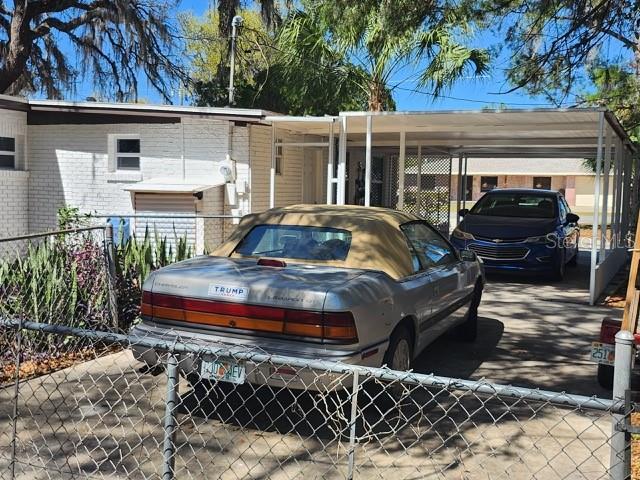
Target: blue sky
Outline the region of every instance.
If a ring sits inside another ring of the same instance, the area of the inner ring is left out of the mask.
[[[500,55],[492,62],[493,66],[490,72],[481,78],[466,77],[460,80],[452,89],[443,93],[442,97],[434,100],[430,95],[410,91],[415,90],[427,91],[410,80],[403,81],[393,93],[397,110],[475,109],[504,106],[514,108],[531,108],[549,106],[547,99],[532,97],[521,91],[504,94],[498,93],[508,89],[504,76],[504,69],[508,62],[508,52],[503,48]],[[196,15],[202,15],[210,4],[216,4],[210,0],[182,0],[180,10],[192,12]],[[139,85],[139,97],[153,103],[161,103],[161,97],[142,78]],[[82,99],[93,94],[93,88],[88,80],[77,85],[76,99]],[[494,46],[498,40],[490,33],[476,39],[475,43],[487,47]],[[412,72],[406,69],[397,73],[392,80],[392,84],[405,80]],[[178,102],[177,94],[173,102]]]

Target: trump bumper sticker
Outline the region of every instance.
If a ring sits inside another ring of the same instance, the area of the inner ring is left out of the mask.
[[[218,298],[226,298],[230,299],[247,300],[249,292],[249,287],[229,285],[219,284],[209,284],[208,291],[208,296]]]

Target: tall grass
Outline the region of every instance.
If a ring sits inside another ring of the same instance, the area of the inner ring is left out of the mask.
[[[116,243],[116,270],[118,281],[117,286],[120,328],[125,330],[135,323],[139,315],[139,309],[141,301],[142,285],[152,271],[173,263],[187,259],[193,256],[193,249],[188,243],[186,234],[179,236],[174,228],[174,242],[169,242],[166,236],[160,237],[155,229],[152,237],[149,228],[146,226],[143,238],[139,242],[135,235],[130,236],[125,242],[120,239]]]
[[[147,227],[142,238],[138,239],[133,235],[123,242],[118,242],[115,250],[119,322],[116,326],[109,308],[108,295],[109,290],[106,260],[102,236],[92,232],[53,235],[28,244],[16,241],[12,251],[0,258],[0,317],[26,320],[100,330],[127,331],[138,319],[142,284],[151,271],[193,256],[193,249],[189,246],[186,234],[180,236],[174,231],[173,242],[154,231],[153,236]],[[29,356],[40,353],[67,351],[77,347],[70,338],[25,332],[23,336],[23,354]],[[59,228],[64,229],[86,225],[87,217],[78,215],[77,209],[65,208],[59,212]],[[4,352],[10,352],[13,339],[8,332],[0,332],[0,359]]]
[[[111,317],[107,307],[107,280],[102,246],[94,240],[91,232],[73,235],[58,235],[38,240],[8,254],[0,263],[0,317],[25,320],[103,330],[110,327]],[[27,349],[36,350],[59,350],[70,346],[70,340],[52,335],[47,336],[30,332],[23,340]]]

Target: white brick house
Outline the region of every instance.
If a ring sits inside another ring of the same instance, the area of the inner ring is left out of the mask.
[[[268,208],[272,155],[272,128],[264,119],[267,113],[259,110],[138,105],[118,105],[89,102],[30,101],[0,95],[0,199],[4,205],[0,217],[0,238],[56,228],[56,210],[65,205],[100,215],[125,214],[181,216],[159,227],[161,234],[172,233],[173,228],[186,231],[200,249],[212,247],[218,242],[229,222],[199,220],[194,217],[205,215],[240,215]],[[302,179],[304,153],[302,148],[285,147],[286,160],[276,178],[276,205],[318,201],[322,195],[303,198]],[[236,182],[226,183],[218,168],[230,160],[236,171]]]
[[[202,215],[241,215],[275,206],[299,203],[358,203],[362,201],[363,168],[366,163],[366,144],[361,118],[348,111],[334,117],[287,117],[260,110],[137,104],[28,100],[0,95],[0,199],[4,204],[0,216],[0,237],[43,231],[56,227],[56,211],[64,205],[100,215],[174,216],[165,224],[153,221],[163,235],[172,235],[174,227],[189,237],[199,250],[211,248],[234,227],[227,221],[204,221]],[[376,117],[376,122],[393,121],[373,137],[370,205],[404,208],[403,196],[417,185],[417,165],[430,162],[434,151],[444,159],[442,172],[420,171],[420,189],[424,191],[444,189],[455,204],[463,180],[453,159],[458,157],[465,128],[461,122],[468,117],[473,124],[471,151],[486,135],[499,135],[490,140],[502,157],[471,157],[465,174],[466,200],[475,200],[493,186],[546,187],[564,191],[571,207],[591,209],[596,175],[583,167],[583,152],[591,148],[595,113],[584,110],[576,127],[584,130],[585,138],[565,138],[571,148],[557,147],[553,157],[528,160],[504,155],[517,152],[519,140],[510,139],[509,146],[498,146],[512,133],[490,127],[505,113],[460,112],[459,116],[438,112],[396,112],[392,115]],[[518,119],[524,132],[539,127],[540,122],[563,120],[565,113],[529,112],[509,112]],[[237,174],[234,182],[224,182],[219,168],[229,162]],[[557,134],[545,126],[536,136],[549,136],[550,146],[558,145]],[[406,159],[403,183],[401,187],[398,163],[403,151]],[[405,128],[406,142],[402,151],[394,132]],[[608,210],[613,204],[613,174],[608,187]],[[139,218],[131,221],[135,231],[148,222]],[[607,140],[607,152],[611,155],[613,142]],[[566,152],[575,156],[557,157]]]

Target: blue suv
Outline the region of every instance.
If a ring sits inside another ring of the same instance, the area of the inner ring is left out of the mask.
[[[578,216],[571,212],[562,194],[556,191],[532,189],[497,189],[487,193],[469,210],[464,209],[459,212],[462,220],[452,233],[451,241],[460,250],[469,249],[484,261],[486,271],[525,272],[550,274],[557,279],[563,279],[566,264],[575,264],[577,260],[579,236]]]

